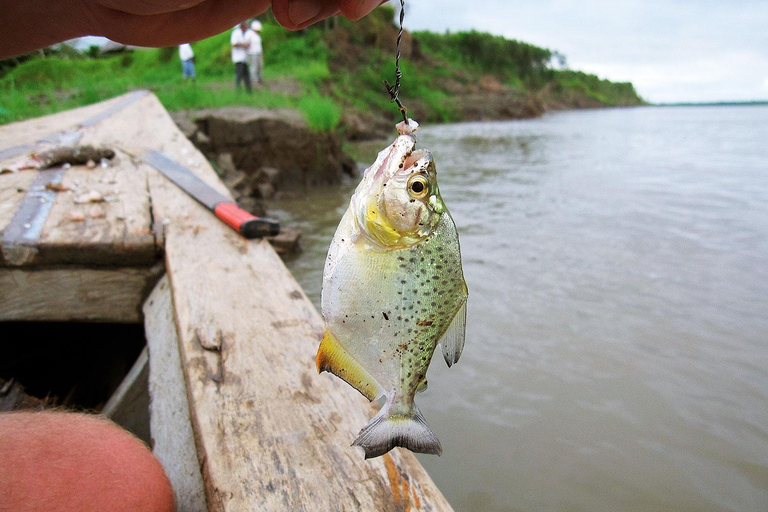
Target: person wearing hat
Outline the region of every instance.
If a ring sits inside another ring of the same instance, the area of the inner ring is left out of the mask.
[[[247,50],[247,59],[251,81],[256,84],[260,84],[263,82],[261,77],[263,64],[262,51],[262,44],[260,34],[262,26],[260,20],[253,20],[250,26],[250,29],[246,35],[246,37],[250,44]]]

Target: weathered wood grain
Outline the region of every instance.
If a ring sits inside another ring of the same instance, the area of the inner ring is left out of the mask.
[[[151,266],[158,258],[159,247],[153,230],[147,185],[146,172],[133,165],[130,157],[124,153],[116,156],[106,169],[100,166],[90,169],[84,165],[74,166],[66,170],[58,193],[38,242],[30,246],[30,257],[19,265],[50,265],[73,264],[101,266]],[[114,115],[130,113],[131,107],[127,103],[143,96],[146,92],[138,92],[83,108],[0,127],[0,145],[22,144],[35,145],[37,141],[53,134],[78,129],[80,139],[85,132],[93,133],[100,130],[100,124]],[[39,172],[31,169],[16,173],[0,175],[0,231],[4,231]],[[87,194],[96,192],[108,200],[100,203],[75,204]],[[41,144],[38,149],[54,147],[49,144]],[[1,260],[0,265],[9,263]]]
[[[128,93],[102,102],[38,118],[31,119],[6,125],[0,126],[0,150],[22,145],[34,145],[37,141],[59,132],[74,130],[84,121],[103,112],[113,106],[120,104],[132,93]]]
[[[207,512],[204,485],[198,461],[189,413],[184,376],[182,369],[172,303],[170,286],[167,277],[163,277],[144,304],[145,328],[149,353],[149,364],[150,424],[153,452],[162,465],[173,487],[178,512]]]
[[[73,166],[65,172],[61,185],[65,190],[58,193],[57,197],[36,247],[39,253],[35,260],[38,265],[67,263],[97,266],[151,266],[159,257],[153,229],[146,172],[134,164],[129,156],[117,150],[117,154],[105,169],[99,166],[91,170],[85,166]],[[84,202],[92,192],[106,200],[102,202]],[[73,220],[74,213],[82,215],[82,220]]]
[[[71,267],[73,268],[28,270],[20,269],[0,268],[0,320],[57,321],[93,321],[131,323],[141,322],[141,305],[162,273],[162,267],[99,269]]]
[[[37,172],[23,172],[8,174],[0,174],[0,238],[5,229],[10,222],[30,186],[36,180]],[[3,260],[2,251],[0,251],[0,265],[3,265]]]
[[[410,453],[398,451],[368,462],[359,450],[350,446],[360,427],[366,424],[371,413],[365,399],[330,375],[317,375],[313,359],[321,330],[321,319],[292,277],[281,268],[282,263],[267,243],[244,243],[215,225],[203,230],[183,230],[171,225],[166,241],[167,265],[172,280],[175,307],[193,406],[193,418],[204,457],[204,473],[214,494],[208,496],[212,509],[229,510],[359,510],[448,509],[448,505],[425,474],[414,474],[415,461]],[[200,244],[220,247],[240,245],[237,250],[199,256],[193,261],[182,256]]]
[[[349,445],[372,413],[367,401],[339,379],[315,373],[314,358],[321,330],[320,316],[267,242],[244,240],[152,169],[148,173],[154,219],[162,219],[165,226],[166,267],[171,281],[174,309],[196,442],[210,510],[337,510],[358,511],[451,510],[448,503],[411,453],[397,450],[380,458],[364,461],[362,451]],[[178,133],[169,116],[152,96],[134,105],[142,113],[131,120],[119,113],[103,123],[102,131],[82,143],[107,144],[110,132],[137,146],[152,133]],[[211,167],[181,134],[153,141],[152,147],[172,155],[181,155],[180,160],[213,186],[226,193]]]
[[[149,414],[149,390],[148,386],[149,366],[148,351],[145,347],[123,380],[107,402],[101,412],[105,416],[132,433],[149,445],[151,444]]]

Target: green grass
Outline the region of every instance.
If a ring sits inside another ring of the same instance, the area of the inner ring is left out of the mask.
[[[316,95],[309,95],[301,98],[299,102],[299,107],[306,119],[308,124],[313,131],[326,132],[333,131],[339,124],[341,117],[340,109],[332,99],[328,97]]]
[[[236,105],[248,106],[260,108],[290,108],[296,106],[296,101],[284,96],[267,91],[256,91],[250,95],[241,90],[236,90],[232,88],[220,87],[215,84],[188,84],[182,87],[169,87],[155,91],[158,98],[169,111],[174,111],[186,109],[213,108]]]
[[[7,123],[96,102],[140,88],[151,89],[169,111],[175,110],[240,105],[268,108],[295,108],[300,110],[314,131],[331,131],[337,129],[343,109],[352,109],[397,118],[398,114],[383,85],[383,78],[394,83],[394,42],[396,35],[392,8],[384,7],[356,24],[340,19],[336,28],[328,30],[321,24],[299,32],[289,32],[279,27],[271,16],[262,17],[265,58],[264,78],[267,82],[296,84],[290,92],[257,87],[251,95],[235,90],[228,32],[194,43],[198,82],[183,84],[177,48],[143,49],[102,58],[90,58],[71,51],[63,51],[43,58],[34,56],[15,67],[8,67],[8,61],[0,62],[0,123]],[[555,71],[546,65],[555,52],[517,41],[473,31],[450,34],[419,32],[412,35],[420,50],[421,59],[402,59],[403,79],[400,97],[413,116],[423,122],[443,122],[459,120],[451,87],[469,87],[488,74],[525,94],[547,89],[555,97],[567,101],[588,97],[607,105],[636,104],[642,103],[631,84],[615,84],[578,71]]]

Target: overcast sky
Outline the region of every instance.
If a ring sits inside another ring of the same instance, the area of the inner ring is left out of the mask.
[[[569,67],[616,81],[631,81],[642,98],[652,102],[755,100],[768,100],[768,0],[582,0],[578,2],[547,0],[406,0],[405,30],[457,31],[474,29],[501,35],[558,51],[566,56]]]

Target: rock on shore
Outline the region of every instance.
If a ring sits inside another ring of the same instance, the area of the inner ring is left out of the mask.
[[[334,135],[312,132],[299,112],[292,110],[268,110],[243,107],[228,107],[224,108],[181,112],[173,114],[174,119],[188,138],[210,159],[215,162],[224,159],[227,163],[218,167],[225,182],[238,180],[240,188],[249,188],[255,197],[262,197],[270,193],[270,186],[273,192],[303,190],[307,188],[340,183],[345,175],[352,176],[356,175],[356,166],[353,160],[342,151],[342,141]],[[259,184],[268,184],[269,187],[258,187]]]
[[[216,170],[240,206],[258,216],[265,216],[266,212],[262,201],[282,192],[296,192],[312,187],[339,184],[345,175],[356,176],[356,163],[343,152],[341,139],[332,134],[320,134],[311,131],[300,114],[291,110],[266,110],[242,107],[173,112],[172,117],[181,130],[213,163]],[[280,235],[269,239],[279,254],[288,254],[298,250],[300,231],[283,226]]]

